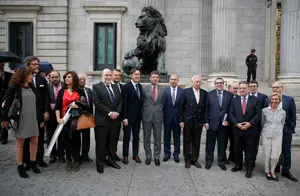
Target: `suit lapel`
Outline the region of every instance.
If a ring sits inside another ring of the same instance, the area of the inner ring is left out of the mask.
[[[237,108],[238,109],[241,116],[245,116],[243,114],[242,108],[241,97],[236,97],[235,102],[236,100]]]
[[[180,88],[178,86],[177,91],[175,103],[176,106],[177,102],[178,104],[179,98],[181,94],[182,93]]]
[[[105,95],[106,98],[107,96],[107,98],[112,105],[110,94],[108,92],[107,88],[103,82],[100,82],[99,85],[100,88],[99,89],[100,92],[103,91]],[[101,90],[102,87],[103,90]]]

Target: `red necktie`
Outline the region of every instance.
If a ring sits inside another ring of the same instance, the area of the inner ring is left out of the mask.
[[[152,91],[152,96],[154,103],[156,100],[156,88],[157,87],[153,86]]]
[[[247,105],[246,101],[246,97],[243,97],[242,106],[242,111],[243,115],[245,115],[246,109],[246,105]]]

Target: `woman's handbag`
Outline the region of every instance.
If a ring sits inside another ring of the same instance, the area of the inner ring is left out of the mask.
[[[9,109],[8,114],[9,123],[11,128],[16,131],[19,127],[18,126],[19,126],[19,122],[18,122],[20,117],[21,107],[21,100],[16,98],[16,94],[14,98],[14,99]],[[12,125],[11,120],[18,123],[17,124],[17,129]]]
[[[76,130],[80,130],[85,129],[93,128],[97,125],[95,125],[95,121],[93,115],[91,114],[81,114],[79,118],[77,120],[77,126]]]

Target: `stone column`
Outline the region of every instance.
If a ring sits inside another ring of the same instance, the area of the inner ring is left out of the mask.
[[[142,8],[147,6],[151,6],[155,8],[160,11],[161,14],[164,15],[164,0],[140,0],[141,4],[141,6]]]
[[[213,82],[216,77],[223,77],[226,83],[231,83],[235,81],[238,81],[235,73],[236,57],[235,49],[236,47],[236,30],[237,26],[236,13],[236,0],[213,0],[212,3],[212,69],[213,73],[209,75],[209,79],[208,82]]]
[[[277,78],[283,83],[289,84],[293,84],[297,83],[300,84],[300,25],[300,0],[283,0],[282,3],[281,29],[280,58],[280,76]]]

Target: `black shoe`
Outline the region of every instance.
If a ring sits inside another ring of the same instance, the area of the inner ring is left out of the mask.
[[[163,162],[167,162],[170,158],[170,156],[164,156],[163,161]]]
[[[40,161],[39,163],[38,161],[38,165],[41,167],[47,167],[47,165],[44,161]]]
[[[294,177],[293,176],[291,173],[285,174],[283,172],[282,176],[292,181],[297,182],[298,180]]]
[[[160,166],[160,160],[159,159],[155,159],[154,161],[156,166]]]
[[[121,168],[118,164],[114,163],[112,163],[111,166],[112,167],[116,169],[121,169]]]
[[[123,157],[123,164],[127,165],[128,163],[128,157]]]
[[[191,164],[189,163],[191,162],[187,161],[185,163],[185,168],[189,169]]]
[[[101,174],[105,172],[104,171],[103,166],[98,166],[97,168],[97,172]]]
[[[85,162],[93,162],[91,161],[93,160],[88,157],[82,157],[81,160]]]
[[[213,163],[206,163],[205,165],[205,169],[209,170],[211,168],[212,164]]]
[[[6,145],[8,142],[8,140],[4,140],[0,143],[3,145]]]
[[[139,156],[135,156],[131,158],[133,159],[133,160],[138,163],[142,163],[142,162]]]
[[[275,168],[275,173],[280,173],[280,166],[278,164]]]
[[[224,162],[227,166],[228,164],[229,166],[230,162],[229,160],[225,160]]]
[[[114,155],[115,161],[121,161],[122,159],[116,154]]]
[[[228,170],[227,169],[225,165],[224,164],[220,164],[219,167],[224,171]]]
[[[268,180],[272,180],[272,176],[270,174],[266,173],[265,175],[267,179]],[[269,177],[269,175],[270,175],[270,176]]]
[[[41,172],[37,167],[36,161],[32,161],[31,164],[31,168],[34,173],[41,173]]]
[[[148,157],[145,161],[146,166],[147,165],[150,165],[151,163],[151,159],[149,158]]]
[[[275,176],[271,176],[271,179],[274,181],[278,182],[279,180],[277,176],[273,177]]]
[[[202,168],[201,164],[197,161],[193,161],[192,163],[191,161],[191,165],[193,165],[198,168]]]
[[[27,165],[23,168],[25,168],[25,171],[29,171],[31,169],[30,162],[26,162],[25,164]]]
[[[56,162],[57,161],[57,157],[55,156],[51,156],[50,159],[49,163],[52,164]]]
[[[26,170],[23,165],[19,165],[17,169],[20,177],[24,178],[28,178],[28,176],[26,172]]]
[[[59,163],[66,163],[66,159],[64,157],[60,157],[62,158],[59,158]]]
[[[235,166],[235,167],[230,170],[233,172],[241,171],[243,169],[240,167]]]
[[[248,178],[251,178],[252,176],[252,172],[251,171],[247,171],[245,175],[247,179]]]
[[[175,156],[174,159],[175,162],[178,163],[180,162],[180,160],[178,156]]]

